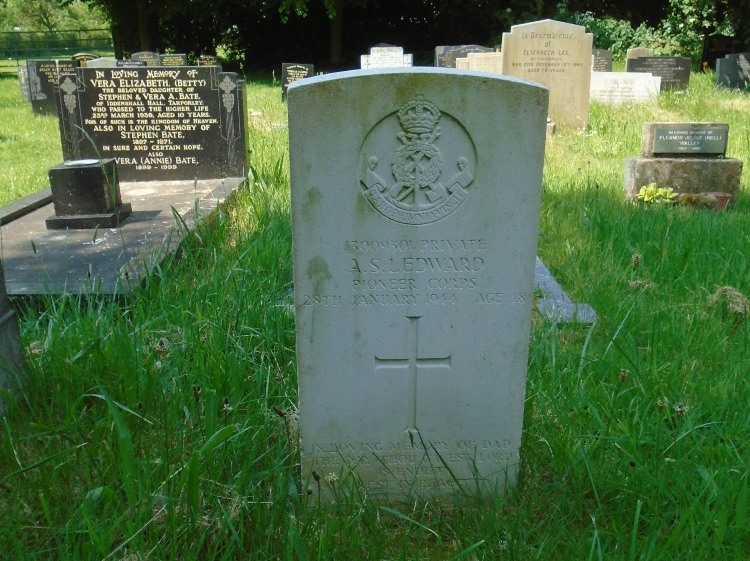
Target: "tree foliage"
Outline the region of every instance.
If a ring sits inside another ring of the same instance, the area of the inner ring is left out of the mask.
[[[466,44],[499,45],[502,33],[515,24],[549,17],[578,23],[593,32],[598,46],[621,52],[632,45],[647,44],[662,53],[696,54],[703,36],[717,33],[745,35],[750,27],[750,0],[567,0],[403,0],[399,2],[380,0],[5,0],[5,9],[0,3],[0,22],[6,22],[10,10],[16,19],[36,29],[59,29],[60,14],[85,4],[104,13],[111,22],[117,55],[121,57],[140,50],[174,51],[197,55],[219,51],[225,61],[245,68],[277,66],[283,61],[314,62],[325,67],[356,66],[358,56],[377,43],[401,44],[419,63],[430,63],[435,45]]]

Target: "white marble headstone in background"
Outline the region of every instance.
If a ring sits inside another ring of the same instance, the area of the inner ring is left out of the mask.
[[[306,489],[327,498],[357,489],[371,497],[397,500],[412,496],[433,497],[499,492],[515,482],[519,460],[540,203],[548,92],[541,86],[510,78],[425,68],[346,72],[293,83],[288,91],[294,249],[294,271],[302,477]]]

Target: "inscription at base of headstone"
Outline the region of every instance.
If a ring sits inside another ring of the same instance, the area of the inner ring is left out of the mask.
[[[608,72],[592,72],[591,76],[590,95],[590,100],[613,104],[635,103],[651,101],[658,97],[660,90],[661,78],[648,73]]]
[[[55,215],[44,221],[48,229],[76,229],[109,228],[116,226],[131,214],[132,210],[130,203],[122,203],[115,159],[98,160],[97,159],[69,161],[49,169],[49,175]]]
[[[549,88],[549,116],[557,125],[585,129],[588,124],[593,35],[586,32],[584,27],[568,23],[551,20],[545,20],[519,25],[513,25],[509,33],[503,33],[502,48],[502,70],[504,74],[538,82]]]
[[[683,157],[694,155],[701,157],[724,157],[727,148],[729,125],[718,123],[657,123],[645,123],[643,131],[643,157],[651,157],[657,155],[676,155]]]
[[[104,157],[116,159],[120,181],[151,180],[206,179],[224,177],[244,177],[246,170],[244,83],[233,73],[222,73],[218,67],[143,67],[130,69],[80,68],[75,76],[62,76],[60,86],[60,126],[64,159],[69,160]]]
[[[465,57],[470,53],[478,53],[495,52],[495,49],[478,45],[456,45],[454,46],[439,46],[435,47],[435,60],[434,65],[437,67],[452,68],[456,68],[456,59]]]
[[[750,85],[750,52],[730,54],[716,60],[716,80],[718,86],[735,89],[747,89]]]
[[[661,77],[661,91],[672,90],[684,90],[688,88],[692,62],[690,58],[686,57],[637,57],[639,58],[628,59],[626,63],[626,72],[640,72],[651,73],[652,75]]]
[[[30,99],[34,113],[45,114],[53,114],[57,113],[56,100],[58,93],[58,80],[60,75],[74,72],[76,62],[69,60],[28,60],[27,65]]]
[[[403,500],[414,497],[447,499],[501,493],[517,479],[522,424],[548,98],[547,89],[524,81],[425,68],[340,73],[293,83],[288,91],[300,435],[303,486],[314,500],[362,492],[376,500]],[[498,144],[497,131],[513,131]]]
[[[288,88],[291,83],[300,79],[307,78],[314,76],[314,64],[286,63],[282,63],[282,72],[281,76],[282,90],[282,100],[286,99]]]

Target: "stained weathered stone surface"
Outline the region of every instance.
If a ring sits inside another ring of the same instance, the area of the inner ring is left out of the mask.
[[[657,158],[628,158],[625,164],[625,193],[627,198],[633,199],[642,186],[654,183],[661,187],[670,187],[682,193],[724,192],[734,195],[738,192],[743,165],[742,161],[734,159]]]
[[[18,324],[15,312],[11,306],[6,291],[2,260],[0,260],[0,417],[7,413],[7,396],[14,398],[23,383],[24,374],[23,355]]]
[[[504,77],[428,69],[349,72],[292,83],[288,92],[294,247],[294,272],[302,475],[305,489],[327,498],[359,488],[372,498],[398,500],[416,496],[440,498],[498,492],[515,482],[518,469],[546,123],[547,90],[537,85]],[[496,140],[506,130],[503,143]]]

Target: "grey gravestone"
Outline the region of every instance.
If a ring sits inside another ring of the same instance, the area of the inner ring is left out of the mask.
[[[635,47],[627,49],[626,56],[626,60],[628,60],[643,57],[653,57],[654,53],[653,49],[645,47]]]
[[[23,368],[23,350],[21,346],[19,329],[15,312],[11,306],[7,295],[2,261],[0,261],[0,416],[7,414],[6,395],[14,396],[22,384],[24,375]]]
[[[669,187],[680,193],[725,193],[733,197],[739,190],[743,161],[724,157],[728,133],[728,125],[720,123],[654,123],[644,123],[642,134],[642,148],[640,157],[628,158],[625,163],[625,196],[630,199],[634,198],[642,187],[654,183],[660,186]]]
[[[160,66],[160,57],[159,53],[148,51],[143,51],[134,53],[130,57],[131,61],[139,62],[143,62],[147,66]]]
[[[648,73],[608,72],[592,72],[591,78],[590,95],[591,100],[612,104],[635,103],[652,101],[658,97],[660,90],[661,78]]]
[[[405,54],[402,47],[396,46],[376,46],[371,48],[369,55],[361,55],[360,64],[362,69],[386,68],[405,67],[411,67],[413,64],[413,58],[412,54]]]
[[[45,222],[48,229],[71,229],[114,228],[131,214],[132,209],[129,203],[122,204],[120,189],[115,160],[111,159],[103,160],[92,159],[88,160],[72,160],[49,169],[49,175],[55,215],[47,218]]]
[[[57,112],[56,104],[58,79],[60,75],[74,72],[75,62],[68,60],[28,60],[27,64],[31,105],[35,113],[44,114],[53,114]]]
[[[688,88],[692,62],[690,58],[686,57],[637,57],[639,58],[628,59],[626,63],[626,72],[641,72],[650,73],[661,78],[661,91],[672,90],[684,90]]]
[[[217,67],[142,67],[129,69],[82,68],[73,76],[62,76],[60,87],[60,127],[64,159],[69,160],[92,158],[116,158],[120,181],[203,179],[223,177],[244,177],[246,170],[244,84],[234,73],[221,73]]]
[[[357,487],[375,499],[398,500],[413,496],[438,498],[499,493],[516,481],[522,424],[548,98],[547,89],[524,81],[427,68],[338,73],[292,84],[288,91],[298,380],[300,388],[301,469],[305,490],[324,497],[341,496]],[[497,131],[514,131],[499,142]]]
[[[169,53],[167,54],[161,54],[159,57],[159,66],[188,66],[187,56],[186,54],[176,53]]]
[[[291,83],[300,79],[307,78],[314,76],[314,64],[282,63],[281,84],[282,82],[282,100],[286,99],[288,88]]]
[[[17,72],[19,82],[20,90],[21,95],[24,100],[30,101],[30,90],[28,78],[28,67],[25,65],[18,67]]]
[[[456,67],[464,70],[488,72],[502,74],[503,56],[501,52],[494,51],[492,52],[476,52],[468,53],[465,58],[460,58],[456,59]]]
[[[730,54],[722,58],[717,59],[716,78],[718,86],[736,89],[747,89],[750,84],[750,52]]]
[[[502,73],[538,82],[550,89],[549,116],[556,124],[585,130],[588,122],[593,36],[585,31],[584,27],[568,23],[551,20],[545,20],[512,26],[510,33],[503,33],[502,52]]]
[[[452,68],[456,68],[456,59],[465,57],[470,53],[478,53],[495,52],[495,49],[478,45],[437,46],[435,49],[435,61],[434,65],[437,67]]]
[[[721,123],[688,123],[655,122],[644,124],[642,157],[664,156],[671,155],[685,157],[693,155],[701,157],[713,156],[718,157],[724,157],[727,149],[729,125]]]
[[[613,67],[613,55],[611,51],[604,49],[592,49],[593,58],[592,71],[601,72],[611,72]]]
[[[101,57],[87,61],[86,68],[114,68],[118,66],[118,60],[112,57]]]

